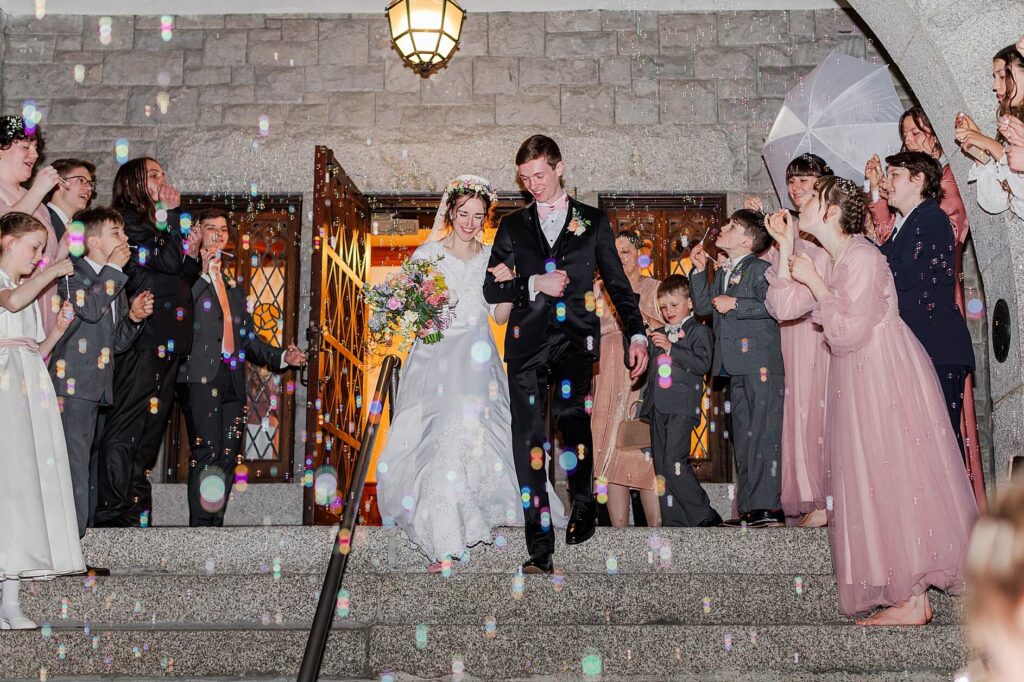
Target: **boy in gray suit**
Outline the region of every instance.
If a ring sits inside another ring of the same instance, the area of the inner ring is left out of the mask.
[[[662,524],[666,527],[719,526],[723,520],[712,507],[689,462],[691,435],[700,420],[704,378],[711,366],[714,343],[711,330],[694,317],[688,279],[680,275],[671,275],[660,284],[657,291],[658,305],[666,326],[651,333],[650,361],[640,416],[648,420],[651,429],[652,453],[655,472],[664,482],[664,491],[659,490]]]
[[[777,527],[785,525],[780,496],[780,459],[784,388],[784,375],[779,326],[766,310],[765,299],[769,285],[764,275],[770,264],[758,257],[772,244],[760,212],[742,208],[734,213],[722,228],[715,245],[730,257],[716,274],[714,284],[710,285],[705,272],[707,257],[702,244],[694,248],[690,256],[695,268],[689,273],[695,313],[702,316],[712,315],[716,342],[712,370],[714,375],[728,377],[732,422],[731,430],[737,472],[736,495],[739,518],[725,523],[755,527]]]
[[[84,225],[84,256],[72,256],[74,274],[58,282],[58,290],[62,300],[69,300],[74,306],[75,318],[52,352],[48,362],[48,367],[61,407],[61,416],[66,439],[80,536],[84,535],[96,507],[97,460],[93,452],[93,443],[97,439],[102,413],[113,404],[113,365],[117,355],[131,347],[153,309],[153,296],[148,290],[141,293],[129,304],[123,288],[129,277],[123,271],[131,257],[121,215],[112,208],[98,207],[77,212],[70,227],[79,222]],[[72,236],[72,254],[76,248]]]

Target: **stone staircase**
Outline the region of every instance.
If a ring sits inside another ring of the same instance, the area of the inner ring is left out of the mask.
[[[554,577],[518,576],[515,569],[523,557],[521,529],[501,529],[494,547],[477,549],[447,577],[424,573],[424,562],[396,530],[358,528],[323,667],[324,679],[394,680],[409,679],[777,680],[945,680],[964,663],[959,600],[936,595],[934,624],[923,628],[861,628],[838,614],[826,534],[821,530],[653,529],[602,529],[585,545],[556,548],[557,573]],[[23,602],[27,614],[46,625],[42,630],[0,634],[0,678],[51,680],[97,677],[295,679],[334,532],[324,527],[268,526],[221,529],[152,528],[91,530],[83,543],[90,563],[115,569],[110,578],[67,578],[25,586]]]

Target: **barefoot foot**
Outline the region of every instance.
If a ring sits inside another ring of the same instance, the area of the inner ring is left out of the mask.
[[[825,510],[815,510],[815,511],[805,514],[798,524],[798,527],[805,528],[818,528],[827,526],[827,514]]]
[[[932,618],[933,614],[927,595],[920,595],[911,598],[901,604],[881,610],[869,617],[857,621],[858,625],[871,626],[918,626],[927,624]]]

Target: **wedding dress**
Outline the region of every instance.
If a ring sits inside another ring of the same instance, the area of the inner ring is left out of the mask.
[[[456,298],[453,321],[439,342],[428,345],[416,340],[402,368],[393,421],[377,466],[378,506],[385,525],[397,524],[419,550],[435,561],[458,557],[468,546],[491,542],[493,527],[523,524],[523,509],[513,459],[508,379],[489,327],[489,308],[483,297],[482,285],[490,254],[489,245],[468,261],[461,261],[436,240],[418,247],[412,259],[439,259],[437,266]],[[552,491],[552,523],[563,525],[564,513]]]

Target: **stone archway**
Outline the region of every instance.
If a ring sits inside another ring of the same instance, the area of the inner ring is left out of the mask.
[[[968,112],[985,128],[993,128],[994,107],[989,74],[991,55],[1003,46],[1016,42],[1024,25],[1024,4],[987,0],[849,0],[849,4],[879,39],[929,115],[945,149],[955,150],[952,121],[958,111]],[[986,472],[989,486],[1006,481],[1012,458],[1024,451],[1024,382],[1022,378],[1022,348],[1018,321],[1024,310],[1024,222],[1008,213],[998,216],[988,215],[976,205],[974,189],[966,183],[970,162],[960,153],[950,153],[950,159],[968,211],[981,277],[984,281],[989,329],[996,301],[1005,300],[1011,313],[1011,349],[1004,362],[998,362],[989,351],[994,457],[994,472]]]

